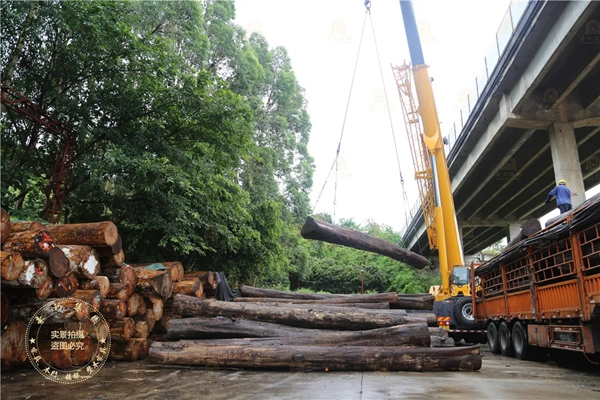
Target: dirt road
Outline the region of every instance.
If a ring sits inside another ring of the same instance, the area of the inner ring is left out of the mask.
[[[193,399],[228,400],[300,399],[319,400],[440,399],[530,399],[534,400],[567,399],[600,399],[600,368],[584,364],[585,360],[577,358],[566,362],[559,361],[537,362],[524,361],[492,355],[482,345],[484,357],[482,370],[474,372],[428,372],[424,373],[408,372],[342,372],[304,373],[298,370],[278,372],[223,370],[158,366],[145,361],[131,363],[109,362],[93,377],[86,382],[70,385],[55,383],[43,378],[34,369],[3,372],[1,380],[1,399],[86,399],[99,400],[120,398],[146,400]]]

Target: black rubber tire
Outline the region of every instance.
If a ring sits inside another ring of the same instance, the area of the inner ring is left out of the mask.
[[[511,331],[507,323],[504,321],[500,323],[498,331],[498,339],[499,343],[500,351],[503,356],[509,357],[513,356],[513,352],[512,339]]]
[[[488,324],[487,331],[488,346],[490,350],[493,354],[500,354],[500,349],[498,337],[499,337],[498,332],[498,328],[496,323],[492,321]]]
[[[524,360],[529,358],[530,352],[530,346],[528,342],[527,330],[524,324],[517,320],[514,325],[512,331],[512,345],[515,357],[520,360]]]
[[[472,301],[471,297],[459,297],[455,299],[454,312],[454,316],[456,323],[458,329],[469,329],[475,327],[475,321],[473,316],[473,312]]]

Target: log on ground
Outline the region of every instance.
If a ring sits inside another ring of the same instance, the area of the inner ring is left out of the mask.
[[[389,257],[395,260],[403,262],[417,269],[421,269],[431,264],[428,259],[420,255],[382,239],[374,237],[358,231],[341,227],[308,217],[301,230],[302,238],[322,241],[371,252]]]
[[[427,322],[425,318],[409,316],[399,313],[383,313],[379,311],[396,311],[394,310],[373,310],[329,307],[326,311],[311,310],[304,307],[299,307],[292,304],[279,304],[275,306],[265,306],[259,303],[237,303],[203,299],[176,294],[173,301],[173,311],[177,314],[190,317],[199,316],[207,317],[226,316],[233,318],[241,318],[307,328],[345,330],[365,330],[417,322]]]
[[[279,291],[268,289],[263,289],[246,286],[242,286],[241,290],[242,296],[234,299],[234,301],[243,302],[267,302],[280,301],[301,304],[299,303],[316,304],[332,304],[355,303],[395,303],[399,302],[399,298],[398,294],[394,292],[375,294],[325,295],[318,294],[316,298],[306,298],[306,295],[313,295],[313,294]]]
[[[193,341],[180,341],[176,342],[155,342],[151,345],[149,357],[150,361],[162,364],[243,368],[268,368],[306,371],[421,371],[473,371],[481,369],[481,355],[477,346],[467,347],[440,348],[391,346],[384,347],[374,346],[348,346],[344,347],[332,346],[280,346],[274,347],[257,345],[252,347],[232,345],[226,346],[197,344]]]

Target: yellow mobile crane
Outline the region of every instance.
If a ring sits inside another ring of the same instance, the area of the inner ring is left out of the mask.
[[[469,268],[465,266],[461,247],[449,174],[431,82],[424,59],[411,1],[399,0],[409,47],[412,68],[408,64],[398,67],[392,67],[400,95],[415,172],[430,248],[438,251],[441,285],[431,289],[435,297],[434,309],[439,325],[445,327],[456,340],[464,338],[471,341],[485,341],[484,330],[475,329],[469,279]],[[413,78],[418,102],[418,109],[412,92]]]

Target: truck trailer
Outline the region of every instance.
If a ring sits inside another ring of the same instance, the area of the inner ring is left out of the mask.
[[[600,195],[596,195],[539,232],[505,250],[490,261],[471,269],[472,304],[476,323],[486,328],[489,348],[493,353],[525,359],[538,353],[543,349],[561,349],[583,353],[589,361],[600,362]]]

